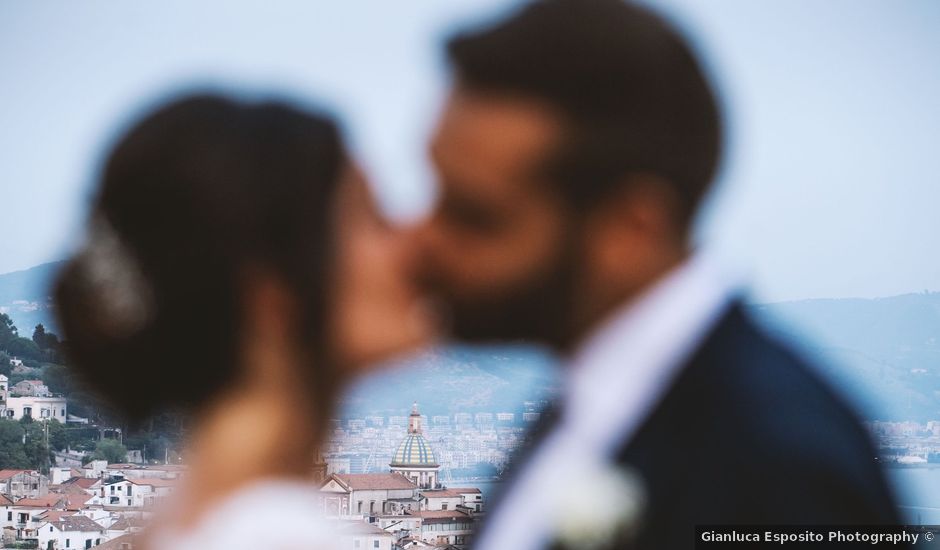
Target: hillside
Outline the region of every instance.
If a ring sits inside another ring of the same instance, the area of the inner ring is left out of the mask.
[[[54,315],[51,309],[49,293],[51,284],[57,272],[62,266],[63,262],[51,262],[28,269],[4,274],[0,274],[0,312],[8,314],[23,333],[32,332],[32,328],[41,323],[55,331],[55,324]]]
[[[436,349],[393,364],[360,382],[348,391],[343,403],[345,412],[360,414],[366,413],[407,414],[413,401],[420,401],[422,413],[451,415],[457,412],[520,412],[524,401],[550,398],[558,392],[556,364],[549,355],[537,349],[517,347],[472,348],[455,346]]]
[[[923,420],[940,419],[940,293],[922,293],[875,299],[810,300],[754,306],[755,312],[766,322],[773,334],[797,344],[802,351],[820,364],[824,373],[831,378],[844,393],[851,394],[862,408],[867,418],[892,420],[913,419]]]
[[[867,419],[940,419],[940,293],[922,293],[875,299],[820,299],[750,306],[756,317],[763,321],[773,335],[795,344],[842,392],[854,400]],[[506,347],[491,348],[452,347],[434,350],[396,363],[395,367],[378,372],[350,388],[344,401],[344,408],[362,413],[405,411],[413,400],[421,400],[424,413],[446,414],[458,411],[517,411],[523,401],[543,398],[557,392],[558,384],[553,358],[535,349]],[[47,288],[61,262],[41,265],[32,269],[0,275],[0,310],[8,313],[24,333],[40,322],[55,329]]]

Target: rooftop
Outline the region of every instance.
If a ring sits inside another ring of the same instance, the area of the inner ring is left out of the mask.
[[[93,547],[97,550],[122,550],[125,548],[135,549],[136,535],[129,534],[125,534],[103,543],[100,545]]]
[[[422,467],[434,467],[438,466],[434,453],[424,436],[420,433],[409,433],[406,437],[400,444],[392,459],[391,465],[394,467],[405,467],[409,466]]]
[[[334,474],[333,477],[339,481],[346,488],[352,490],[357,490],[384,489],[388,490],[403,489],[415,489],[416,485],[399,473],[377,473],[375,474]]]
[[[0,480],[5,480],[10,478],[18,474],[23,473],[27,473],[37,475],[39,474],[36,470],[22,469],[2,469],[0,472]]]
[[[103,531],[103,527],[89,518],[79,514],[60,517],[56,520],[47,522],[61,531],[78,531],[80,532]]]
[[[480,494],[483,492],[479,488],[473,487],[452,487],[447,490],[452,491],[462,494]]]
[[[46,508],[53,508],[59,506],[66,507],[68,504],[68,495],[52,493],[43,497],[31,498],[25,498],[15,501],[16,506]]]
[[[82,488],[83,489],[89,489],[100,481],[98,478],[72,477],[61,484],[64,485],[74,485]]]
[[[446,489],[425,490],[421,491],[421,495],[430,498],[460,498],[464,494],[474,492],[467,489],[457,489],[450,488]],[[475,492],[479,492],[479,490],[475,490]]]
[[[424,524],[433,524],[464,522],[472,522],[474,518],[463,512],[455,510],[446,510],[434,511],[424,510],[422,511],[409,511],[408,515],[421,518]]]

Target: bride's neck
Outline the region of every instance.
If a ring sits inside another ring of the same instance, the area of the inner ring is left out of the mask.
[[[323,433],[323,419],[317,417],[316,410],[310,403],[309,386],[300,374],[302,368],[288,341],[251,341],[245,350],[245,375],[199,415],[193,430],[189,455],[186,460],[190,465],[182,513],[183,523],[196,522],[200,513],[214,502],[255,481],[272,478],[290,478],[301,480],[312,475],[316,448]]]

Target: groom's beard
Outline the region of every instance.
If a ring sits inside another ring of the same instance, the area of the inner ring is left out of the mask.
[[[445,291],[442,296],[445,301],[445,318],[449,318],[451,333],[456,339],[469,342],[490,342],[525,341],[559,347],[563,347],[570,338],[580,263],[571,242],[561,243],[554,258],[543,268],[529,277],[511,286],[495,288],[484,296],[477,296],[472,299],[454,297]]]

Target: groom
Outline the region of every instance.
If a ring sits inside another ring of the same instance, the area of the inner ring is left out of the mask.
[[[631,542],[641,548],[692,548],[696,524],[867,524],[896,522],[892,497],[874,460],[875,452],[853,413],[796,355],[761,332],[748,317],[737,290],[707,254],[689,248],[689,229],[714,177],[721,153],[722,123],[715,95],[691,49],[671,25],[645,8],[615,0],[545,0],[531,4],[493,26],[458,35],[447,45],[455,81],[430,147],[440,193],[436,211],[418,233],[425,279],[450,309],[455,336],[469,341],[524,340],[546,343],[567,358],[563,390],[551,418],[520,463],[476,541],[483,550],[546,548],[556,542],[567,490],[609,494],[610,486],[579,486],[590,467],[631,473],[630,495],[636,514]],[[629,538],[621,532],[610,541],[617,548]]]

